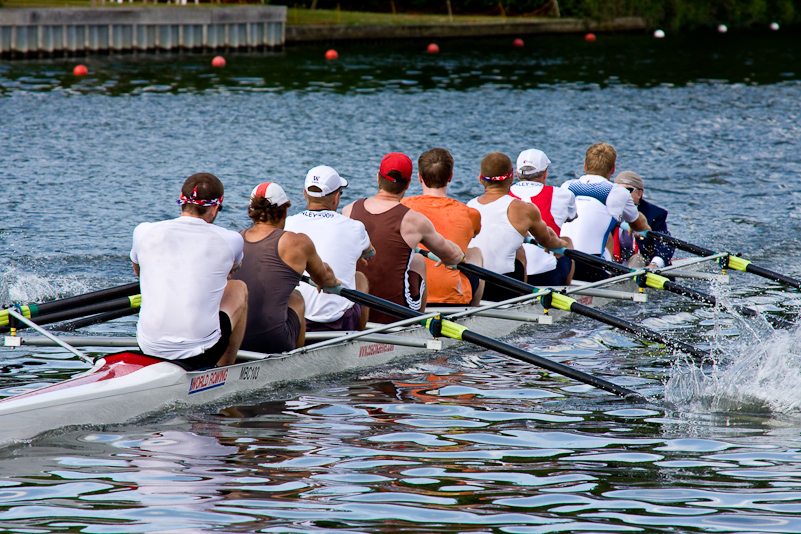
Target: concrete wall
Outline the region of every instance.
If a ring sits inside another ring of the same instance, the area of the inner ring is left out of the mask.
[[[165,6],[160,7],[68,8],[0,8],[0,55],[13,56],[80,54],[113,51],[156,51],[161,50],[230,48],[234,49],[273,48],[284,46],[285,36],[286,6],[248,6],[214,7]]]

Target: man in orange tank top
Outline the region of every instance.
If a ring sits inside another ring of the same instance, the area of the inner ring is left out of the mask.
[[[423,195],[402,199],[402,204],[428,217],[441,235],[457,244],[465,254],[467,263],[483,267],[483,259],[479,248],[468,248],[469,242],[481,231],[481,217],[478,211],[454,199],[447,197],[447,187],[453,177],[453,159],[450,153],[442,148],[432,148],[421,155],[418,159],[418,177],[423,189]],[[426,283],[428,287],[428,303],[433,304],[458,305],[479,305],[483,292],[484,282],[478,279],[442,265],[436,266],[433,261],[426,259]]]
[[[455,265],[464,259],[464,254],[458,245],[440,235],[427,217],[404,206],[400,202],[409,186],[413,169],[412,161],[403,153],[389,153],[383,158],[377,175],[378,191],[375,196],[354,202],[343,208],[343,215],[361,221],[365,226],[376,252],[367,266],[358,265],[357,269],[367,277],[371,294],[418,311],[424,311],[426,303],[426,265],[423,257],[413,251],[418,244],[422,244],[443,260],[446,265]],[[371,309],[370,320],[381,323],[390,323],[399,319]]]

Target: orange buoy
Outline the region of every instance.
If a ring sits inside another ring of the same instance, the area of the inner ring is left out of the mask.
[[[587,33],[585,36],[585,41],[588,42],[594,42],[596,41],[596,37],[595,34],[591,33]]]
[[[87,75],[88,71],[87,67],[81,64],[78,65],[73,68],[73,74],[76,76],[80,76]]]
[[[325,54],[325,58],[328,60],[334,60],[338,59],[338,55],[337,51],[333,49],[328,49]]]
[[[430,54],[435,54],[439,53],[440,49],[438,45],[435,43],[430,43],[427,48],[427,52]]]
[[[524,45],[524,41],[520,38],[516,38],[515,40],[514,38],[513,45],[515,47],[523,47]]]
[[[211,63],[213,67],[220,68],[225,67],[226,65],[226,60],[221,56],[217,56],[213,58]]]

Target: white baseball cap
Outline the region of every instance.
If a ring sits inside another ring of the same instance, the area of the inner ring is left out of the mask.
[[[517,159],[516,169],[525,175],[529,175],[543,172],[549,168],[551,162],[543,151],[536,149],[529,149],[520,153]],[[524,172],[520,170],[525,167],[529,167],[532,169],[528,169]]]
[[[336,170],[329,166],[321,165],[311,169],[307,174],[305,181],[304,188],[307,194],[312,197],[322,197],[332,193],[337,190],[348,185],[348,181],[341,177]],[[321,191],[309,191],[310,186],[315,186],[321,189]]]
[[[282,206],[287,203],[289,203],[289,199],[282,187],[275,183],[270,182],[266,182],[260,184],[254,188],[250,195],[251,199],[260,198],[264,198],[271,204],[278,207]]]

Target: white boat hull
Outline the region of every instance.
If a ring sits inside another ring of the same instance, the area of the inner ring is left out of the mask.
[[[69,426],[100,425],[123,423],[168,410],[222,403],[227,400],[240,399],[244,394],[280,384],[385,365],[433,352],[430,348],[356,340],[305,351],[272,355],[222,368],[189,372],[174,364],[133,353],[122,353],[99,359],[90,370],[69,380],[0,400],[0,444],[29,439],[45,431]],[[458,320],[471,330],[494,337],[505,337],[524,324],[514,320],[472,316]],[[422,326],[410,326],[392,334],[422,340],[431,340],[431,334]],[[527,303],[510,309],[529,314],[542,314],[543,310],[538,303]],[[596,307],[609,301],[598,297],[580,297],[579,302]],[[552,319],[558,320],[568,314],[559,310],[551,310]],[[442,348],[450,347],[460,342],[443,337]]]

